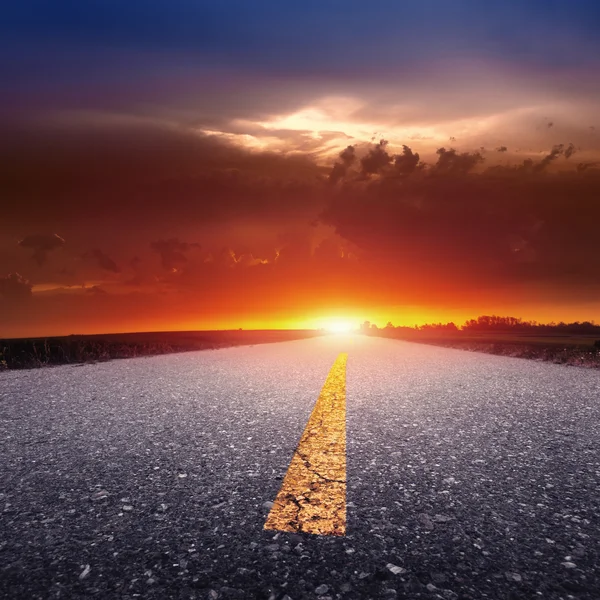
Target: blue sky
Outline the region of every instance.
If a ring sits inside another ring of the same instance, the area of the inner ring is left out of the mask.
[[[53,69],[71,71],[79,78],[84,70],[79,61],[90,60],[95,65],[103,65],[103,51],[106,61],[112,61],[116,52],[132,65],[144,55],[148,57],[158,54],[171,60],[200,65],[210,63],[224,68],[303,75],[349,75],[356,69],[384,75],[391,69],[396,71],[434,63],[442,58],[471,56],[505,62],[518,62],[542,69],[558,66],[584,67],[594,64],[600,50],[600,9],[597,2],[585,0],[564,1],[542,0],[492,2],[469,0],[427,0],[416,3],[382,0],[369,3],[339,0],[291,2],[264,0],[257,2],[223,0],[210,2],[105,1],[26,1],[5,3],[0,27],[5,69],[20,55],[34,66],[53,55]],[[38,75],[35,70],[20,75],[24,79]]]

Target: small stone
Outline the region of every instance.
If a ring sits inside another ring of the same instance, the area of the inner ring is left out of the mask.
[[[433,517],[433,521],[439,523],[445,523],[451,521],[453,518],[450,516],[443,514],[437,514]]]
[[[566,562],[562,562],[561,565],[568,569],[572,569],[576,568],[576,564],[570,561],[564,561]]]
[[[321,596],[322,595],[326,594],[329,590],[329,586],[325,584],[322,584],[317,587],[314,590],[316,594]]]
[[[217,600],[218,598],[218,593],[213,589],[211,589],[208,594],[208,599],[211,600]]]
[[[274,505],[274,502],[268,501],[267,501],[262,504],[263,508],[268,509],[266,510],[271,510]]]
[[[292,598],[288,595],[286,593],[286,596],[285,594],[281,600],[292,600]]]
[[[91,498],[94,502],[95,501],[101,500],[108,497],[110,493],[106,490],[102,489],[92,494]]]
[[[279,545],[277,544],[271,544],[266,546],[266,550],[270,551],[271,552],[275,552],[279,550]]]
[[[91,566],[88,564],[86,564],[83,570],[80,574],[79,576],[79,580],[83,580],[88,577],[89,574],[91,570]]]
[[[180,478],[186,478],[188,476],[187,473],[179,473],[178,476]]]
[[[433,521],[429,515],[425,513],[423,513],[418,516],[418,519],[422,526],[426,529],[433,529],[435,526]]]
[[[340,587],[340,591],[344,593],[349,592],[352,590],[352,585],[348,582],[344,582]]]
[[[386,568],[394,574],[396,575],[406,573],[407,571],[405,568],[395,565],[391,563],[387,563]]]
[[[430,583],[429,582],[426,587],[429,592],[433,592],[437,590],[437,588],[434,584]]]
[[[123,505],[122,508],[123,511],[127,512],[131,512],[133,510],[133,506],[131,505]]]
[[[360,572],[358,576],[359,579],[364,579],[368,577],[369,577],[369,573],[362,571],[364,572]]]
[[[391,588],[385,588],[382,592],[383,597],[386,598],[391,598],[389,599],[397,598],[397,592],[395,589]]]
[[[522,578],[520,574],[519,573],[511,572],[505,572],[505,577],[509,580],[517,582],[521,582]]]

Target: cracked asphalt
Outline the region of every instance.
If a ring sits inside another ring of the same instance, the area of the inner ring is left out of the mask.
[[[270,598],[274,600],[309,598],[575,599],[600,599],[600,373],[596,371],[376,338],[332,336],[292,342],[0,374],[0,598],[62,598]],[[347,352],[347,534],[343,537],[264,531],[265,520],[331,365],[340,352]]]

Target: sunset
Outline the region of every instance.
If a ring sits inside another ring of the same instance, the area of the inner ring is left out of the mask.
[[[120,3],[38,5],[35,11],[13,4],[4,19],[3,45],[18,61],[3,60],[2,69],[7,86],[0,112],[4,134],[0,142],[3,215],[0,224],[0,329],[5,337],[156,330],[317,327],[330,316],[410,325],[449,320],[461,322],[478,314],[513,314],[540,321],[593,319],[600,307],[599,244],[600,143],[597,12],[589,2],[578,11],[563,3],[502,3],[484,8],[471,2],[428,2],[409,8],[379,1],[367,12],[345,7],[342,26],[338,6],[237,3],[146,5],[142,28],[134,27],[138,11]],[[226,16],[230,28],[212,27]]]
[[[0,598],[90,598],[323,600],[396,598],[596,600],[600,598],[598,509],[600,422],[600,4],[591,0],[371,0],[170,0],[7,0],[0,16],[0,442],[0,557]]]

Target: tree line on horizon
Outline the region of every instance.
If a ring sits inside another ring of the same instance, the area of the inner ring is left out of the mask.
[[[549,334],[547,333],[576,335],[593,334],[600,334],[600,324],[596,324],[594,320],[581,322],[577,321],[569,323],[561,322],[540,323],[536,321],[528,321],[517,317],[490,315],[482,315],[474,319],[467,320],[463,325],[457,326],[454,322],[442,323],[435,323],[411,326],[394,326],[390,321],[383,329],[367,321],[363,322],[360,327],[361,332],[366,333],[374,331],[384,331],[402,333],[424,332],[446,334],[461,333],[499,332],[533,334]]]

